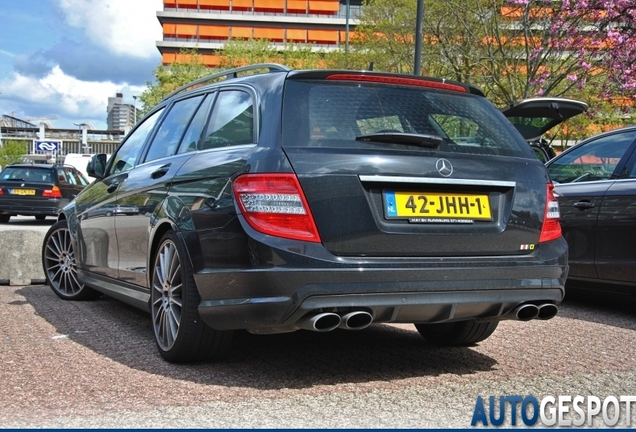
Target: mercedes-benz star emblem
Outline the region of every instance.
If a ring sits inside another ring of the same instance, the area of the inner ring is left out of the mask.
[[[453,167],[451,163],[446,159],[439,159],[436,163],[436,168],[441,176],[445,177],[449,177],[453,172]]]

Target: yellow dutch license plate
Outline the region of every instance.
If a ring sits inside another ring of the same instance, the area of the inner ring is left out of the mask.
[[[482,194],[468,194],[425,192],[406,192],[384,191],[385,216],[390,219],[408,219],[413,222],[469,222],[475,220],[492,220],[491,210],[488,195]]]
[[[31,189],[13,189],[11,192],[11,194],[16,195],[35,195],[35,190]]]

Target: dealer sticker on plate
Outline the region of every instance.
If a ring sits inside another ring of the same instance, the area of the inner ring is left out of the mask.
[[[411,222],[420,223],[471,223],[476,220],[492,220],[490,205],[488,195],[482,194],[435,192],[412,192],[384,191],[385,216],[389,219],[407,219]]]

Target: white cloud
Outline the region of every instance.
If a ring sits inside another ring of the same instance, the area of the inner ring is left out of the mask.
[[[162,0],[58,0],[59,4],[66,16],[67,23],[73,27],[83,29],[87,35],[94,43],[107,49],[111,52],[118,54],[141,58],[148,58],[156,54],[155,42],[162,38],[161,26],[156,17],[156,12],[162,9]]]
[[[31,107],[18,109],[18,113],[22,113],[26,116],[39,116],[43,112],[55,112],[59,119],[51,122],[54,126],[63,128],[72,127],[73,122],[91,121],[97,128],[105,128],[108,97],[113,97],[118,91],[126,95],[139,94],[145,89],[140,86],[124,86],[110,82],[94,82],[82,81],[65,74],[57,65],[44,78],[32,78],[15,73],[7,79],[0,81],[0,85],[3,89],[2,99],[12,100],[12,107],[20,106]],[[23,112],[26,110],[37,111],[37,112]],[[0,106],[0,110],[8,107]]]

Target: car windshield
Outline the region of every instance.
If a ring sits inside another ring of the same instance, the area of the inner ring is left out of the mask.
[[[54,183],[51,170],[46,168],[30,167],[6,167],[2,172],[0,176],[0,180],[11,181],[39,182],[42,183]]]
[[[429,149],[433,148],[452,152],[491,155],[530,156],[527,145],[501,113],[485,98],[467,94],[443,92],[418,87],[300,80],[288,80],[286,85],[283,115],[283,144],[287,147],[298,146],[321,147],[365,147],[374,146],[390,149],[411,151],[415,148]],[[415,140],[414,134],[424,136],[424,145],[413,145]],[[438,140],[442,141],[440,146],[430,144]]]

